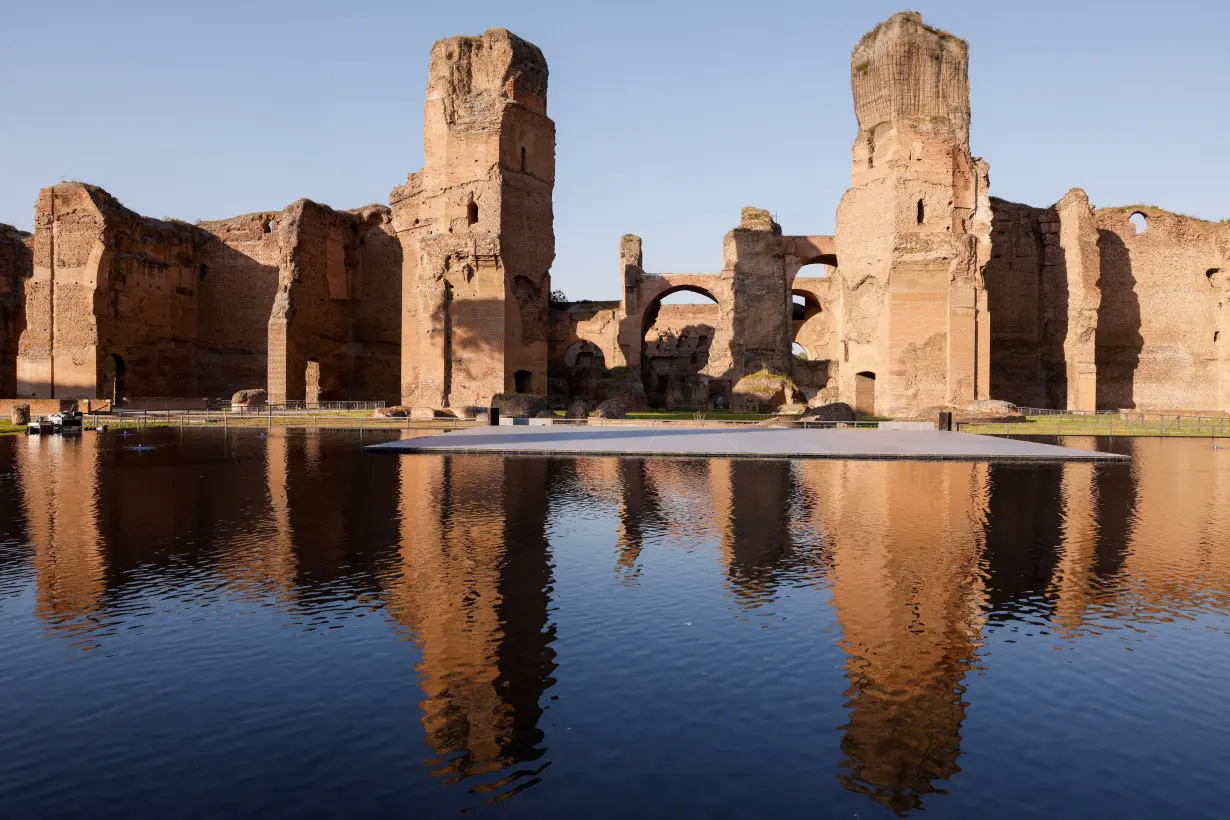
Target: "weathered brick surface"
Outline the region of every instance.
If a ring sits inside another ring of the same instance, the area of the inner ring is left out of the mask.
[[[487,404],[493,395],[520,391],[546,395],[549,275],[554,253],[551,199],[555,172],[555,124],[546,116],[547,64],[538,48],[502,29],[491,29],[479,37],[452,37],[432,46],[425,112],[425,166],[391,194],[393,221],[403,252],[401,364],[402,403],[440,408]]]
[[[851,87],[858,126],[849,188],[838,205],[836,236],[785,236],[768,211],[749,207],[723,239],[723,269],[708,273],[651,273],[644,270],[641,239],[628,233],[619,240],[620,301],[578,302],[549,311],[556,128],[547,115],[548,64],[538,48],[502,29],[438,41],[430,54],[425,110],[425,166],[390,194],[390,203],[343,211],[302,199],[285,208],[195,225],[140,216],[94,185],[62,182],[39,193],[33,237],[0,225],[0,396],[191,404],[249,389],[267,389],[270,400],[379,399],[427,410],[484,406],[498,393],[534,393],[563,408],[571,398],[683,407],[730,406],[733,386],[761,369],[792,378],[811,403],[843,401],[862,411],[903,415],[990,398],[1073,409],[1230,410],[1230,222],[1211,223],[1144,206],[1094,210],[1079,188],[1045,209],[989,198],[989,166],[970,153],[968,47],[962,39],[925,25],[918,13],[902,12],[877,25],[851,51]],[[704,294],[716,305],[662,306],[663,298],[681,289]],[[1128,222],[1134,212],[1149,220],[1142,234]],[[790,355],[795,341],[807,351],[807,361]]]
[[[1096,330],[1097,402],[1100,409],[1189,410],[1230,410],[1225,391],[1230,368],[1225,341],[1227,317],[1227,273],[1230,269],[1224,242],[1228,226],[1169,213],[1152,207],[1101,208],[1096,212],[1097,244],[1100,254],[1101,301]],[[1147,219],[1146,229],[1139,234],[1129,218],[1137,212]]]
[[[25,322],[22,295],[25,281],[32,273],[32,236],[8,225],[0,224],[0,397],[16,395],[16,368],[18,341]]]
[[[127,209],[99,187],[66,182],[42,191],[36,213],[32,274],[24,283],[16,387],[7,391],[20,396],[109,399],[117,394],[134,402],[150,398],[227,397],[238,390],[270,386],[273,400],[305,399],[311,358],[322,399],[362,398],[395,401],[398,391],[397,341],[399,337],[400,249],[389,225],[388,209],[378,205],[345,213],[302,200],[282,211],[258,213],[197,225],[145,218]]]
[[[842,292],[840,394],[860,411],[898,413],[929,404],[965,403],[984,396],[989,387],[989,333],[981,271],[989,250],[990,207],[987,192],[987,166],[969,153],[968,47],[963,40],[924,25],[918,13],[904,12],[893,16],[864,37],[851,54],[851,81],[859,130],[854,146],[851,185],[838,208],[836,241]]]

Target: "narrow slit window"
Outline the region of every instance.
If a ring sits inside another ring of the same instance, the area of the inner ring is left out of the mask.
[[[527,163],[527,151],[526,147],[522,146],[520,150],[520,169],[523,173],[527,172],[528,168]]]
[[[478,219],[478,205],[474,200],[470,200],[467,206],[467,221],[469,225],[473,225],[477,223]]]
[[[916,214],[917,224],[921,225],[924,224],[925,212],[923,199],[919,199],[917,202],[917,212]]]

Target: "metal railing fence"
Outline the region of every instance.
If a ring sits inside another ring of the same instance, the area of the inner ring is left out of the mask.
[[[1230,416],[1191,415],[1178,413],[1091,412],[1045,411],[1037,414],[1026,412],[1027,422],[960,422],[955,427],[961,431],[992,435],[1027,436],[1074,435],[1171,437],[1230,437]]]

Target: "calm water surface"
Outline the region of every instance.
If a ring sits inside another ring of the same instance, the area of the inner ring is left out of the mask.
[[[357,434],[290,430],[233,434],[163,430],[131,436],[87,434],[80,439],[0,437],[0,816],[322,815],[653,816],[1018,817],[1224,817],[1230,793],[1230,451],[1192,440],[1076,441],[1132,454],[1131,464],[1020,466],[893,462],[564,459],[366,455]]]

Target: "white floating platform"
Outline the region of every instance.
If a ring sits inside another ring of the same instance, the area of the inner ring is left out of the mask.
[[[1127,456],[981,435],[923,430],[597,426],[517,426],[473,427],[368,446],[369,450],[404,453],[605,456],[725,457],[998,461],[1126,460]]]

